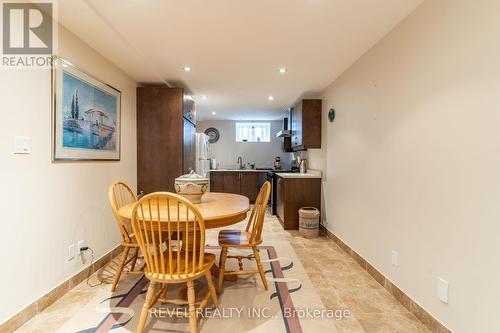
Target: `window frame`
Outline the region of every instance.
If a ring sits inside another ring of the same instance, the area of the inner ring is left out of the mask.
[[[243,142],[256,143],[271,143],[271,122],[267,121],[252,122],[244,121],[236,121],[235,124],[235,142],[239,143]],[[240,132],[243,127],[250,131],[252,127],[257,128],[264,128],[263,138],[261,140],[257,140],[258,136],[254,139],[249,138],[245,140]]]

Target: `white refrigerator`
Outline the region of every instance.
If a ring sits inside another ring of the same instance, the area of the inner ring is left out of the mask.
[[[209,141],[208,143],[209,138],[206,134],[202,133],[196,133],[195,144],[196,142],[196,173],[204,177],[208,177],[208,173],[210,169],[209,148]]]

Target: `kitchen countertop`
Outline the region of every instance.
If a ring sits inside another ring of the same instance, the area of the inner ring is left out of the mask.
[[[322,178],[321,171],[319,170],[314,170],[310,169],[307,173],[276,173],[277,176],[284,178],[307,178],[320,179]]]
[[[267,173],[270,169],[261,170],[253,169],[216,169],[211,169],[210,172],[262,172]]]

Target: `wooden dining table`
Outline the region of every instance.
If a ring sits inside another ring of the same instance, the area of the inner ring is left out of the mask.
[[[249,199],[244,196],[236,194],[212,192],[207,192],[202,196],[201,203],[192,204],[199,210],[204,220],[205,226],[206,229],[210,229],[223,227],[237,223],[245,219],[250,208]],[[126,219],[131,220],[135,202],[121,207],[118,212],[120,216]],[[175,217],[173,213],[169,216],[171,221],[175,221]],[[160,214],[161,219],[167,218],[168,214]],[[165,207],[160,207],[160,210],[166,211],[167,209],[166,204]]]
[[[250,208],[249,199],[244,196],[236,194],[212,192],[207,192],[202,196],[201,203],[193,204],[199,211],[203,217],[206,229],[218,228],[228,226],[245,220],[248,212]],[[118,214],[125,219],[131,220],[135,202],[122,207],[118,210]],[[218,277],[218,265],[212,266],[212,273]],[[160,221],[167,218],[168,214],[160,214]],[[165,211],[169,208],[161,204],[160,211]],[[175,213],[170,214],[170,220],[175,222]],[[147,220],[150,216],[144,216]],[[234,279],[234,280],[238,277],[234,275]],[[156,208],[151,211],[155,212]]]

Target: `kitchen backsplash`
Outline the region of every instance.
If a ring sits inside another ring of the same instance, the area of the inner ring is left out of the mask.
[[[236,168],[238,156],[243,157],[243,163],[248,167],[247,163],[255,162],[256,167],[261,168],[268,167],[272,168],[274,164],[274,160],[276,156],[281,157],[283,167],[289,167],[294,154],[281,152],[281,138],[276,138],[275,135],[282,127],[282,121],[270,121],[271,125],[271,142],[236,142],[236,121],[222,120],[212,120],[208,121],[198,121],[196,132],[204,132],[207,128],[214,127],[221,133],[218,142],[210,145],[210,158],[216,158],[220,168]],[[257,122],[268,122],[266,121],[254,121]]]

